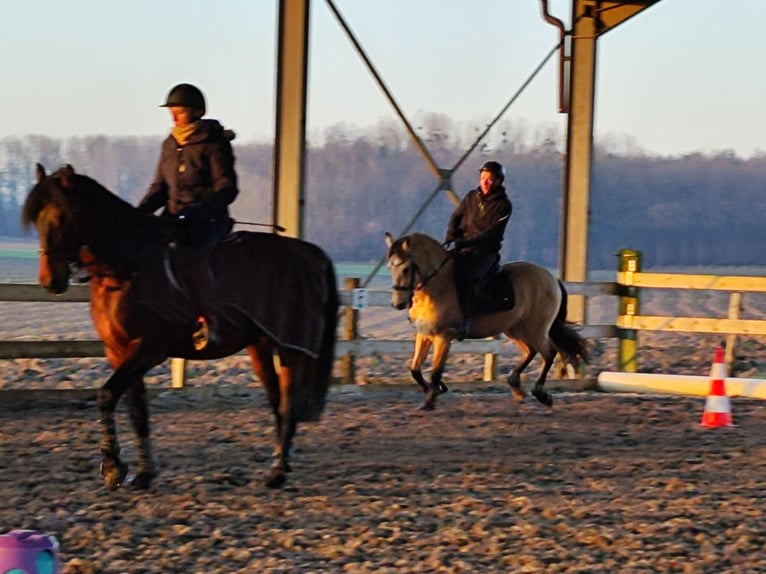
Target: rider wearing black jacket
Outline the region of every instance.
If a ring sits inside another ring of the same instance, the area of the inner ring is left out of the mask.
[[[451,217],[447,229],[445,244],[454,243],[455,270],[459,297],[463,314],[463,320],[459,330],[458,339],[464,338],[468,329],[468,322],[477,290],[484,279],[497,270],[500,259],[500,251],[505,230],[512,211],[512,206],[503,184],[505,177],[505,170],[501,164],[495,161],[488,161],[483,164],[480,170],[480,184],[476,189],[469,191]]]
[[[237,176],[234,167],[235,160],[231,144],[235,134],[230,130],[225,130],[216,119],[204,119],[206,104],[204,96],[198,88],[190,84],[179,84],[171,89],[163,106],[169,108],[174,122],[171,134],[164,140],[154,179],[138,206],[143,211],[150,213],[162,208],[162,216],[174,220],[179,233],[181,248],[177,249],[175,257],[190,280],[186,290],[201,308],[193,336],[194,347],[201,351],[210,343],[218,342],[217,321],[214,306],[214,282],[207,258],[214,246],[231,232],[233,224],[228,207],[238,195]]]

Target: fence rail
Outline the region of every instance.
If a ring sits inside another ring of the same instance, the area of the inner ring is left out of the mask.
[[[730,365],[736,335],[766,336],[766,320],[739,319],[742,293],[766,293],[766,277],[653,273],[640,271],[640,253],[626,250],[621,253],[621,263],[614,282],[564,283],[570,295],[586,297],[615,296],[618,313],[614,324],[602,325],[584,324],[579,331],[587,339],[617,338],[619,342],[617,370],[636,372],[638,348],[636,333],[641,330],[720,334],[727,335],[727,361]],[[724,317],[684,317],[640,315],[640,293],[642,289],[665,289],[731,291],[728,315]],[[341,303],[345,308],[345,330],[336,347],[336,356],[344,360],[344,382],[352,382],[355,358],[373,355],[395,355],[412,353],[412,340],[362,339],[355,330],[360,310],[351,306],[360,299],[354,291],[359,281],[349,277],[341,294]],[[29,341],[0,341],[0,359],[98,357],[105,356],[102,344],[99,340]],[[36,285],[22,284],[0,284],[0,302],[88,302],[89,290],[87,286],[73,286],[65,294],[57,296],[49,294]],[[492,378],[491,358],[502,352],[504,341],[496,339],[457,341],[450,352],[486,355],[485,378]],[[364,292],[365,307],[390,307],[390,290],[368,290]],[[182,386],[184,363],[174,359],[173,386]]]

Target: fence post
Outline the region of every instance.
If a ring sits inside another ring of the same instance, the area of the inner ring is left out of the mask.
[[[348,305],[345,310],[345,317],[344,336],[345,340],[355,340],[358,336],[358,319],[359,311],[354,309],[352,305]],[[342,361],[342,384],[351,384],[355,382],[355,356],[352,352],[343,356]],[[345,280],[345,288],[349,293],[349,297],[352,296],[354,289],[358,288],[360,283],[360,279],[356,277],[347,277]]]
[[[171,358],[171,388],[176,389],[184,388],[186,372],[186,360],[181,358]]]
[[[483,382],[490,382],[494,381],[496,373],[497,358],[497,354],[493,353],[487,353],[484,357]],[[496,336],[492,339],[497,340],[501,337]]]
[[[727,376],[732,376],[733,362],[736,343],[738,335],[732,334],[727,336],[726,340],[725,355],[725,361]],[[740,319],[741,303],[742,294],[739,292],[732,292],[730,296],[728,314],[728,319]]]
[[[619,271],[625,273],[625,282],[618,286],[619,299],[618,310],[619,315],[633,316],[639,314],[639,288],[632,286],[633,274],[641,271],[641,251],[622,249],[618,251],[619,263]],[[627,372],[637,372],[637,330],[631,329],[619,329],[618,340],[617,370]]]

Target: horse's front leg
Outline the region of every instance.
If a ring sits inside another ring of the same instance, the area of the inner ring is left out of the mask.
[[[429,385],[425,380],[422,373],[422,366],[426,360],[431,347],[431,338],[418,332],[416,335],[414,352],[411,361],[410,371],[412,376],[415,381],[422,389],[426,394],[429,390]]]
[[[156,463],[154,458],[153,449],[150,438],[150,433],[148,409],[144,380],[141,376],[129,386],[125,399],[128,411],[136,436],[138,463],[138,470],[130,484],[133,488],[145,490],[150,488],[152,482],[158,472]]]
[[[140,350],[140,340],[129,345],[121,352],[107,348],[107,356],[115,371],[98,392],[97,397],[97,403],[99,410],[99,419],[102,431],[101,448],[102,460],[100,470],[107,490],[115,490],[121,486],[128,474],[128,465],[120,459],[120,449],[114,417],[114,411],[119,400],[126,391],[137,381],[143,382],[143,376],[150,368],[164,359],[152,360],[148,357],[142,356]],[[144,403],[145,433],[148,442],[148,416]],[[143,416],[139,413],[136,417],[140,420]]]
[[[128,474],[128,465],[121,460],[119,455],[121,451],[117,435],[114,414],[117,403],[125,390],[129,380],[121,370],[117,369],[97,393],[97,403],[99,411],[99,418],[102,434],[100,450],[103,458],[99,469],[107,490],[115,490],[121,486]]]
[[[421,406],[421,410],[431,411],[435,408],[436,397],[440,394],[447,392],[447,387],[442,381],[442,379],[451,344],[451,340],[447,337],[439,336],[434,338],[434,351],[432,365],[431,383],[428,387],[424,404]]]

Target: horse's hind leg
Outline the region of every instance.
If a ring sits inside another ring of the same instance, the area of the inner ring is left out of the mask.
[[[543,389],[548,374],[554,362],[556,354],[556,349],[549,345],[549,347],[547,351],[543,353],[543,361],[544,361],[541,373],[533,388],[532,393],[535,398],[542,404],[549,407],[553,406],[553,399],[551,395]]]
[[[290,443],[295,432],[295,423],[285,425],[290,418],[284,411],[281,375],[278,375],[274,365],[273,346],[268,339],[263,338],[258,343],[248,346],[247,350],[252,362],[253,370],[264,386],[275,420],[275,444],[273,452],[274,459],[270,476],[267,480],[267,486],[274,487],[281,487],[286,480],[286,473],[291,471],[288,458],[289,452],[289,445],[285,447],[285,436],[289,435]]]
[[[278,375],[279,383],[279,400],[277,421],[278,427],[278,439],[274,454],[270,475],[267,481],[267,486],[274,488],[282,487],[286,480],[286,474],[292,470],[289,462],[293,441],[297,426],[296,404],[294,404],[293,389],[294,382],[308,376],[306,358],[293,352],[283,350],[280,354],[281,363]]]
[[[157,469],[154,457],[150,436],[149,417],[145,386],[142,376],[130,386],[126,394],[125,399],[129,415],[136,434],[136,439],[138,459],[138,470],[130,485],[137,489],[148,489],[157,474]]]
[[[536,351],[520,340],[515,340],[519,348],[521,349],[524,356],[522,360],[512,371],[507,378],[507,382],[516,401],[519,403],[523,402],[527,395],[522,388],[521,383],[521,374],[529,365],[536,356]]]

